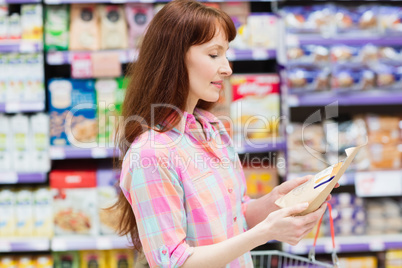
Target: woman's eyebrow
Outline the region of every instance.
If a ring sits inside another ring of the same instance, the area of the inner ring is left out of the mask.
[[[209,48],[216,48],[220,50],[227,50],[230,48],[228,47],[225,49],[222,45],[216,44],[211,45]]]

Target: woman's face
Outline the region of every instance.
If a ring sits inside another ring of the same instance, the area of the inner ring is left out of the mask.
[[[226,52],[228,48],[228,41],[226,40],[224,32],[222,32],[221,27],[218,27],[215,35],[209,42],[199,45],[191,46],[186,56],[186,62],[189,78],[189,95],[187,101],[186,111],[192,113],[199,99],[209,102],[216,102],[219,97],[219,93],[223,86],[223,79],[233,73],[226,57]]]

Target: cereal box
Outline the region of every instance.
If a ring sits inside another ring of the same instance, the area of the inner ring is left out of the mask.
[[[96,110],[95,99],[94,80],[58,79],[51,79],[49,83],[49,97],[50,101],[49,105],[50,115],[50,135],[51,145],[58,145],[62,146],[69,145],[74,145],[83,148],[93,147],[97,137],[97,131]]]
[[[76,169],[54,170],[49,174],[50,184],[54,197],[53,204],[54,226],[56,235],[71,235],[75,234],[86,235],[95,235],[99,234],[98,223],[97,203],[96,180],[96,173],[95,169]]]
[[[280,110],[279,87],[279,76],[276,74],[251,74],[249,75],[234,75],[229,79],[232,85],[233,101],[231,105],[231,117],[233,121],[234,140],[241,139],[259,140],[270,139],[278,135]]]

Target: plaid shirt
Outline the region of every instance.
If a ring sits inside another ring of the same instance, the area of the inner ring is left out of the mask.
[[[240,161],[231,140],[222,123],[210,113],[196,108],[194,114],[185,113],[178,126],[169,131],[162,133],[152,130],[146,132],[137,138],[132,144],[123,161],[120,186],[131,205],[136,219],[140,238],[144,253],[151,267],[180,267],[192,253],[194,247],[215,244],[247,231],[245,216],[246,204],[251,200],[246,194],[246,184]],[[226,267],[253,267],[250,252],[229,263]],[[196,124],[196,119],[202,124],[204,133],[200,133],[199,129]]]

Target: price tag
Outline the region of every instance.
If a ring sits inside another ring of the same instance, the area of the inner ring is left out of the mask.
[[[21,106],[19,102],[7,102],[5,107],[5,111],[8,113],[16,113],[21,111]]]
[[[89,78],[93,77],[92,68],[92,58],[90,53],[76,53],[72,55],[71,64],[71,76],[74,78]]]
[[[384,241],[383,241],[380,239],[371,239],[369,243],[369,247],[370,251],[374,251],[374,252],[378,251],[382,251],[385,250],[385,246]]]
[[[63,147],[51,147],[50,150],[50,158],[54,160],[66,159],[65,151]]]
[[[108,151],[104,148],[95,148],[91,149],[91,154],[92,158],[107,158],[108,156]]]
[[[233,48],[229,48],[226,53],[226,56],[230,62],[231,61],[236,60],[236,54],[234,49]]]
[[[289,46],[299,46],[300,42],[299,43],[299,39],[297,35],[292,35],[290,34],[286,36],[286,45]]]
[[[101,52],[97,52],[92,54],[92,64],[93,68],[92,73],[93,73],[93,77],[118,77],[122,75],[122,68],[120,60],[120,54],[121,53],[112,51],[108,52],[107,51],[103,51]]]
[[[252,58],[255,60],[265,60],[269,58],[268,55],[268,51],[265,49],[253,49],[252,54]]]
[[[16,172],[0,172],[0,183],[5,184],[14,184],[18,182],[18,176]]]
[[[389,196],[397,196],[402,195],[402,171],[379,171],[375,172],[360,172],[356,173],[355,182],[356,194],[361,197]]]
[[[0,239],[0,252],[11,252],[12,250],[11,243],[9,241],[5,241],[3,238],[1,241]]]
[[[60,4],[63,2],[60,0],[45,0],[46,5],[47,4],[51,4],[49,5],[54,4],[55,5],[56,4]]]
[[[53,238],[51,246],[51,250],[56,251],[66,251],[67,249],[67,244],[65,240],[61,238]]]
[[[299,98],[295,95],[288,95],[287,101],[290,108],[291,107],[295,107],[299,106]]]
[[[50,65],[61,65],[67,63],[69,62],[65,59],[65,57],[64,53],[66,53],[67,52],[55,51],[53,52],[49,52],[47,55],[47,63]]]
[[[40,239],[42,240],[36,240],[32,242],[33,244],[32,248],[36,250],[37,251],[48,251],[49,249],[49,240],[45,239]]]
[[[291,248],[291,252],[295,254],[306,254],[304,253],[308,252],[308,250],[306,246],[304,245],[298,244],[300,245],[292,246]]]
[[[36,45],[37,46],[39,46],[39,44],[37,44],[30,42],[26,42],[22,41],[19,48],[20,52],[25,53],[31,53],[37,51]]]
[[[96,248],[99,250],[104,250],[113,249],[113,247],[111,239],[107,237],[98,237],[96,241]]]

